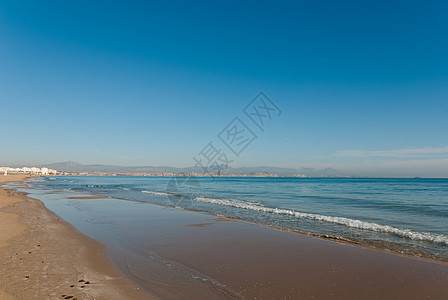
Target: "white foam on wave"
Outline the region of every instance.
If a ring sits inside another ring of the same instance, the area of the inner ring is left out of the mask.
[[[308,219],[332,223],[360,229],[397,235],[414,240],[422,241],[426,241],[448,245],[448,236],[439,234],[424,232],[420,232],[409,229],[396,227],[388,225],[383,225],[371,222],[367,222],[359,220],[342,217],[338,217],[322,215],[310,213],[305,213],[286,209],[274,208],[268,207],[260,203],[249,202],[231,199],[221,199],[202,197],[196,197],[195,200],[201,202],[214,204],[233,207],[267,213],[272,213],[282,215],[287,215],[299,218]]]
[[[175,196],[175,195],[168,193],[161,192],[149,191],[143,190],[142,193],[146,193],[160,196]]]
[[[119,187],[117,188],[124,190],[128,190],[126,191],[130,190],[130,188]]]

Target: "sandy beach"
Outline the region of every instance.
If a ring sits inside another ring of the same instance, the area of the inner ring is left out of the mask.
[[[83,230],[78,230],[47,209],[40,201],[28,198],[21,193],[13,190],[0,189],[1,252],[0,299],[148,299],[152,298],[171,299],[427,299],[444,299],[448,293],[448,267],[446,263],[413,258],[344,243],[331,241],[197,212],[104,197],[73,193],[52,193],[52,203],[63,210],[56,213]],[[1,177],[2,182],[25,180],[24,176]],[[81,219],[92,213],[97,217],[96,222],[85,222]],[[83,234],[93,237],[101,242],[91,239]]]
[[[28,198],[17,192],[0,188],[0,263],[2,267],[0,274],[0,299],[4,300],[17,299],[152,299],[149,295],[125,279],[110,264],[105,254],[105,249],[102,244],[87,237],[80,233],[72,226],[59,218],[54,214],[46,209],[40,201]],[[26,176],[0,176],[0,183],[23,181]]]

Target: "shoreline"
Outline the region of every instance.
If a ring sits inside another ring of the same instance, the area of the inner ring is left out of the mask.
[[[119,249],[98,239],[94,240],[75,228],[67,218],[66,226],[86,239],[80,243],[91,242],[103,247],[98,253],[108,265],[110,260],[124,278],[129,279],[147,291],[163,299],[178,299],[181,294],[186,299],[259,298],[271,298],[298,297],[322,299],[344,299],[351,297],[366,299],[393,299],[398,297],[414,299],[430,296],[434,299],[442,299],[448,292],[448,265],[444,262],[397,253],[392,253],[383,249],[315,236],[218,216],[190,210],[169,208],[162,205],[142,206],[140,202],[134,204],[145,210],[147,221],[134,228],[122,229],[130,236],[131,248]],[[196,284],[174,272],[173,268],[194,277],[203,276],[202,280],[217,282],[214,286]],[[98,197],[81,195],[67,198],[71,201],[95,201]],[[30,199],[40,203],[43,209],[56,216],[38,200]],[[145,229],[144,236],[138,233],[143,224]],[[179,287],[174,284],[176,280],[185,283]],[[133,247],[147,252],[135,253]],[[124,208],[133,204],[120,203]],[[104,198],[102,201],[120,200]],[[108,247],[107,255],[103,245]]]
[[[227,292],[234,297],[278,299],[282,298],[349,299],[395,299],[399,297],[409,299],[421,299],[428,296],[432,299],[443,299],[448,292],[448,264],[412,257],[346,243],[336,242],[258,225],[196,212],[165,207],[148,214],[149,218],[162,215],[164,220],[186,213],[187,218],[174,226],[174,232],[168,228],[164,228],[164,233],[168,235],[168,239],[156,239],[149,243],[140,243],[141,236],[137,235],[136,243],[132,246],[140,249],[145,248],[151,257],[157,255],[162,258],[164,263],[170,265],[178,264],[215,280],[218,284],[228,288]],[[122,258],[126,256],[132,257],[135,252],[123,250],[111,255],[119,269],[127,270],[126,275],[143,284],[154,281],[154,274],[147,274],[143,266],[154,269],[145,257],[139,253],[135,259],[136,263]],[[153,224],[169,227],[169,222],[158,221]],[[167,295],[165,290],[161,295]],[[149,288],[155,290],[154,285]]]
[[[244,224],[266,228],[266,229],[289,233],[317,239],[324,241],[350,246],[357,247],[364,249],[397,256],[440,265],[448,267],[448,259],[442,257],[438,257],[427,254],[423,254],[419,252],[403,251],[398,251],[394,248],[388,248],[382,244],[364,243],[354,240],[334,235],[322,234],[294,229],[290,228],[255,222],[238,217],[225,216],[204,211],[181,207],[175,207],[175,209],[192,212],[223,219],[223,220],[239,222]],[[168,208],[172,207],[156,203],[140,202],[143,203]],[[88,196],[82,199],[95,199],[95,196],[90,197]],[[125,201],[130,201],[132,200],[117,198],[110,198],[113,199],[119,199]],[[77,198],[81,200],[81,197]]]
[[[446,234],[416,229],[409,229],[403,224],[394,225],[382,222],[368,221],[351,217],[339,217],[332,214],[321,215],[317,214],[302,213],[298,210],[298,214],[310,216],[299,216],[298,218],[319,220],[324,219],[332,219],[327,222],[339,225],[347,225],[353,230],[363,229],[367,227],[369,233],[378,232],[399,236],[402,240],[384,240],[370,236],[363,237],[364,233],[352,235],[339,234],[335,232],[331,233],[327,231],[318,231],[308,228],[278,225],[273,223],[259,221],[225,213],[221,214],[210,211],[188,207],[175,207],[178,209],[187,210],[217,216],[221,216],[227,218],[261,226],[276,230],[292,232],[325,240],[339,242],[366,248],[408,257],[421,260],[426,260],[437,262],[448,263],[448,257],[443,248],[434,249],[425,245],[418,247],[401,242],[409,239],[412,242],[431,242],[433,247],[438,247],[438,245],[447,245],[448,241]],[[275,206],[268,212],[280,215],[292,215],[296,213],[294,209],[289,209],[277,211]],[[146,201],[137,200],[124,197],[116,196],[113,198],[129,201],[139,201],[142,203],[149,203]],[[102,194],[91,190],[92,196],[88,196],[87,199],[94,199],[91,197],[103,197]],[[160,205],[164,207],[174,207],[171,205],[150,202],[154,205]],[[347,223],[351,221],[355,222],[354,226]],[[156,192],[155,195],[169,194]],[[224,204],[222,205],[231,207],[235,205]],[[141,191],[144,193],[154,193],[150,191]],[[173,194],[173,196],[182,196],[182,194]],[[90,176],[73,176],[76,177],[92,177]],[[130,178],[133,176],[122,176],[121,177]],[[256,208],[248,208],[258,212]],[[428,220],[429,224],[434,220]],[[209,202],[199,200],[199,202]],[[417,233],[417,237],[412,236]],[[95,176],[100,178],[104,176]],[[335,220],[334,219],[344,219],[342,220]],[[358,222],[363,224],[359,225]]]
[[[5,300],[18,299],[152,299],[151,295],[144,292],[121,275],[108,260],[105,247],[99,242],[84,235],[71,225],[46,208],[42,202],[28,197],[24,194],[11,189],[0,187],[0,222],[2,229],[0,237],[0,245],[1,253],[0,262],[3,270],[0,274],[0,298]],[[11,182],[24,182],[29,176],[10,175],[0,177],[0,184]]]

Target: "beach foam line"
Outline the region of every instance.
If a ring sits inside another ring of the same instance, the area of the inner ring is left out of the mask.
[[[396,227],[388,225],[383,225],[371,222],[367,222],[359,220],[342,217],[338,217],[307,213],[300,212],[287,209],[273,208],[265,206],[260,203],[243,201],[231,199],[222,199],[202,197],[196,197],[195,200],[200,202],[233,207],[267,213],[292,216],[298,218],[308,219],[343,225],[354,228],[392,234],[418,241],[428,241],[430,242],[448,245],[448,236],[439,234],[424,232],[420,232],[409,229]]]
[[[144,190],[140,192],[150,194],[161,196],[177,196],[179,195],[168,193],[163,192],[159,192],[151,191]]]

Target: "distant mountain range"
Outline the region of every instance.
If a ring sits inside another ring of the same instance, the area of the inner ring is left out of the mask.
[[[191,167],[181,168],[165,166],[122,166],[110,165],[94,164],[84,165],[77,162],[67,161],[69,162],[60,162],[42,165],[38,167],[45,167],[65,172],[91,172],[126,173],[159,173],[163,172],[178,173],[187,173],[196,172],[201,173],[202,169],[199,167]],[[257,172],[263,172],[277,174],[281,176],[292,176],[299,173],[308,176],[342,176],[338,170],[331,168],[326,168],[321,170],[317,170],[312,168],[299,168],[301,169],[261,166],[259,167],[243,167],[235,168],[229,167],[226,171],[232,174],[236,174],[240,175],[249,174]]]

